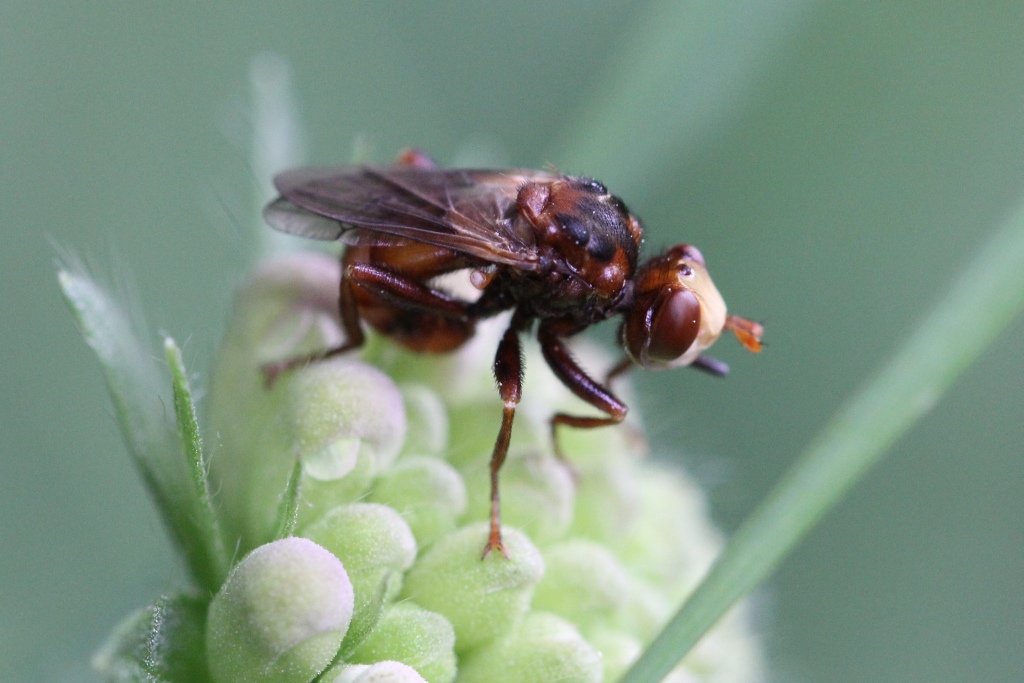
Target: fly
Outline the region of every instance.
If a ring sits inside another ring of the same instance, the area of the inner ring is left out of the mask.
[[[639,255],[644,230],[622,201],[593,179],[537,170],[442,169],[419,151],[408,151],[392,167],[350,166],[295,169],[279,174],[274,181],[280,195],[263,212],[269,225],[288,234],[344,242],[339,308],[346,341],[320,353],[268,365],[264,369],[269,381],[288,369],[355,349],[364,344],[363,322],[399,344],[418,352],[442,353],[460,348],[474,333],[478,321],[511,309],[511,321],[497,348],[493,369],[503,407],[502,420],[490,462],[491,494],[490,532],[483,556],[494,550],[506,554],[501,535],[498,475],[507,454],[516,405],[520,402],[523,374],[520,337],[534,328],[545,360],[559,380],[577,396],[602,412],[601,417],[556,413],[550,420],[555,453],[561,457],[556,438],[559,427],[594,428],[621,423],[629,408],[606,387],[611,378],[636,364],[652,370],[690,365],[720,376],[729,371],[725,364],[702,354],[728,329],[748,350],[761,350],[762,325],[727,313],[726,305],[709,276],[702,253],[695,247],[682,243],[640,264]],[[627,355],[602,384],[592,378],[575,361],[564,340],[613,316],[623,316],[618,337]],[[474,301],[462,300],[432,285],[436,277],[465,269],[481,295]]]

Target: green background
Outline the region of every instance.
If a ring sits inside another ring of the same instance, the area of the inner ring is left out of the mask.
[[[556,167],[605,180],[646,222],[649,251],[681,240],[699,244],[732,311],[765,321],[769,348],[756,358],[729,341],[715,351],[734,368],[725,382],[689,372],[638,375],[639,403],[658,453],[676,452],[708,486],[717,520],[728,529],[737,525],[838,405],[894,348],[1024,192],[1024,4],[1016,2],[566,2],[330,3],[4,3],[0,8],[0,289],[2,297],[0,407],[0,678],[7,680],[88,680],[88,657],[122,615],[185,580],[121,445],[98,369],[58,294],[53,265],[59,249],[76,253],[142,303],[151,329],[176,335],[193,370],[205,373],[222,327],[231,291],[252,255],[246,76],[253,56],[271,50],[290,60],[313,163],[346,160],[358,137],[379,161],[415,144],[446,163],[466,154],[498,164]],[[811,534],[758,595],[758,613],[776,681],[1018,681],[1024,679],[1024,391],[1024,326],[1019,320],[879,467]]]

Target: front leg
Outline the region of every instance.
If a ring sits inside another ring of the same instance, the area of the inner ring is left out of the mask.
[[[563,460],[565,458],[558,444],[557,435],[557,426],[564,425],[579,428],[593,428],[613,425],[622,422],[629,408],[606,388],[594,380],[578,365],[561,338],[554,333],[546,324],[542,323],[538,332],[538,337],[543,355],[549,366],[562,383],[579,398],[607,414],[607,417],[585,416],[576,416],[558,412],[551,418],[551,435],[556,456]]]
[[[704,355],[699,355],[688,367],[696,369],[716,377],[724,377],[728,375],[729,371],[729,366],[724,362],[712,357]],[[636,363],[627,354],[614,366],[609,370],[605,377],[604,382],[604,386],[610,386],[611,382],[636,367]]]

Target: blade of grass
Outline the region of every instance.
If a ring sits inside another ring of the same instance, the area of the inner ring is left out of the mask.
[[[762,582],[815,523],[880,459],[888,447],[934,406],[945,390],[1024,308],[1024,202],[992,236],[971,263],[961,269],[961,275],[894,357],[838,411],[801,457],[731,539],[721,557],[682,608],[625,677],[623,683],[649,683],[661,680],[735,602]]]
[[[222,532],[212,504],[207,477],[207,463],[202,450],[201,438],[192,395],[180,350],[172,338],[168,337],[164,339],[165,356],[171,372],[174,406],[188,471],[190,488],[187,498],[191,504],[190,516],[197,535],[188,544],[182,543],[191,570],[198,583],[215,593],[227,575],[229,560],[224,547]]]

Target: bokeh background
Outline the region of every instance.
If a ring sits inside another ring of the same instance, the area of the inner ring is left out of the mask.
[[[640,402],[657,452],[681,458],[707,485],[717,521],[733,529],[843,400],[889,355],[1024,192],[1024,4],[1018,2],[600,1],[489,3],[445,2],[3,3],[0,7],[0,355],[0,679],[89,681],[88,658],[119,618],[185,578],[121,446],[99,370],[57,293],[54,246],[80,254],[111,281],[125,281],[156,329],[175,334],[201,377],[217,344],[230,294],[253,254],[248,108],[250,62],[268,50],[289,60],[304,121],[309,161],[337,163],[358,149],[383,162],[407,145],[422,146],[443,162],[466,159],[585,173],[603,179],[646,221],[650,249],[684,240],[700,245],[732,310],[765,321],[769,348],[757,358],[728,342],[715,350],[734,367],[725,382],[690,372],[638,376]],[[938,405],[804,542],[759,594],[759,617],[776,681],[1024,681],[1024,342],[1019,319]]]

